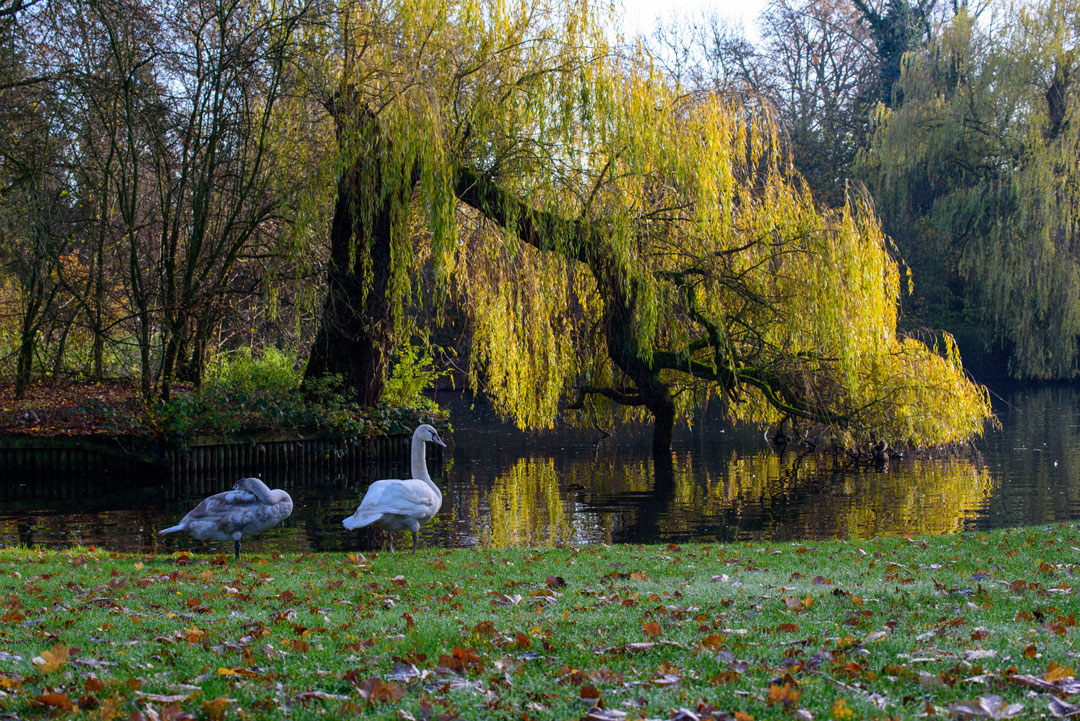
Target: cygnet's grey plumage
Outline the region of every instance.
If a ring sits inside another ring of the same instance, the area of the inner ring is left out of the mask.
[[[414,554],[418,543],[418,532],[420,525],[430,520],[440,509],[443,495],[430,477],[426,465],[425,443],[430,442],[445,447],[436,429],[424,423],[414,430],[411,445],[411,469],[413,478],[377,480],[370,485],[355,513],[343,520],[344,528],[351,530],[372,524],[388,531],[407,529],[412,533]],[[392,537],[388,543],[393,551]]]
[[[205,541],[222,541],[233,540],[236,560],[240,558],[240,544],[242,537],[259,533],[279,523],[290,515],[293,509],[292,499],[286,491],[278,489],[271,490],[259,478],[243,478],[236,482],[232,490],[212,495],[203,500],[176,525],[159,531],[160,535],[184,531],[197,539]]]

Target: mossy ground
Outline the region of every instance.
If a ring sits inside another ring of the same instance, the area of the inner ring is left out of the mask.
[[[0,548],[0,719],[66,715],[89,718],[315,718],[364,713],[365,718],[466,719],[804,718],[1044,717],[1069,712],[1076,698],[1077,580],[1080,538],[1073,525],[944,536],[804,543],[445,550],[369,555],[245,556],[238,565],[231,557],[124,555],[84,548],[61,551]]]

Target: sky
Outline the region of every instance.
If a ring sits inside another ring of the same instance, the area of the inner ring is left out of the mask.
[[[714,12],[721,18],[736,23],[741,21],[748,38],[753,39],[757,37],[755,24],[757,15],[768,5],[767,0],[620,0],[625,9],[624,22],[625,36],[630,37],[639,33],[649,34],[655,26],[658,15],[666,21],[673,16],[697,15]]]

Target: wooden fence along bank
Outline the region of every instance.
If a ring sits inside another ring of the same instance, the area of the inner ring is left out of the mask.
[[[289,479],[288,485],[306,484],[334,478],[355,477],[364,473],[407,468],[409,461],[409,432],[403,428],[387,436],[358,439],[278,433],[237,436],[196,436],[180,447],[133,438],[78,436],[58,437],[0,436],[0,498],[79,497],[88,480],[114,479],[127,485],[141,479],[148,485],[166,483],[183,495],[202,495],[229,489],[238,478],[257,475],[273,487],[275,481]],[[436,447],[428,451],[435,459]]]

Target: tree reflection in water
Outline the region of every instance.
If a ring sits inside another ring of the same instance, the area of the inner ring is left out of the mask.
[[[719,472],[712,471],[693,452],[675,453],[612,464],[560,462],[553,458],[518,460],[508,471],[498,476],[486,494],[474,493],[469,509],[457,509],[458,514],[477,518],[476,545],[542,545],[604,541],[632,543],[762,538],[796,539],[955,532],[963,528],[986,503],[994,485],[988,471],[967,460],[912,463],[888,473],[866,469],[839,471],[813,457],[781,456],[767,451],[743,457],[733,452]]]
[[[1080,431],[1073,420],[1080,414],[1080,396],[1070,389],[1014,390],[1000,413],[1004,427],[981,442],[982,462],[966,459],[893,462],[889,469],[836,469],[830,458],[773,452],[756,432],[713,427],[706,422],[678,439],[673,453],[653,459],[647,430],[627,430],[600,442],[592,430],[527,435],[482,417],[469,420],[457,409],[449,451],[431,472],[444,492],[444,506],[432,524],[422,529],[425,544],[445,546],[537,546],[610,542],[681,542],[693,540],[860,538],[886,534],[948,533],[967,528],[1040,523],[1080,518]],[[174,551],[181,548],[227,552],[227,548],[156,536],[157,529],[175,522],[193,502],[192,489],[165,478],[68,479],[56,485],[37,478],[18,488],[0,485],[0,544],[48,545],[95,544],[118,550]],[[354,478],[274,473],[263,476],[292,493],[297,507],[288,522],[253,541],[252,552],[284,552],[366,550],[382,546],[374,534],[346,533],[339,527],[372,479],[392,475],[386,468],[368,468]],[[231,485],[233,478],[207,482]]]

